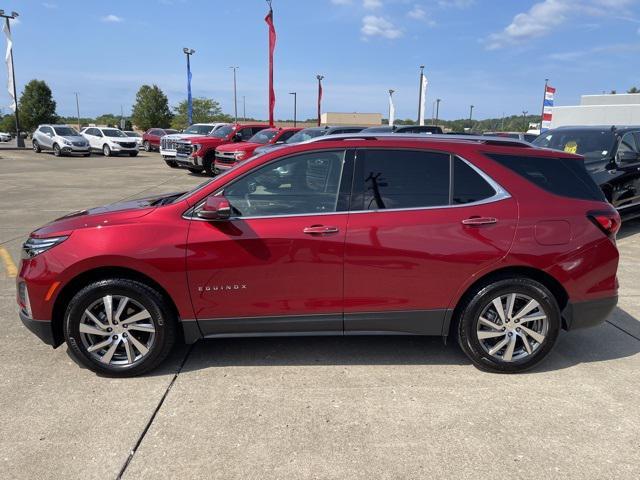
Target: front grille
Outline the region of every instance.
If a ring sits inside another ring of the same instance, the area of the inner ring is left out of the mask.
[[[192,147],[191,143],[185,142],[173,142],[176,153],[177,154],[189,156],[192,152]]]
[[[236,161],[235,157],[233,153],[216,153],[215,159],[217,163],[229,165],[232,165],[236,163]]]
[[[176,150],[176,147],[177,141],[174,139],[161,138],[161,148],[164,150]]]
[[[73,146],[82,147],[86,146],[86,144],[87,143],[78,141],[76,142],[72,142]]]
[[[134,148],[136,147],[136,143],[134,142],[118,142],[121,147],[126,148]]]

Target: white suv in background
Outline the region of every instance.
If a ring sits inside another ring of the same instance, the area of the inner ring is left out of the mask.
[[[90,156],[90,148],[89,144],[85,138],[73,128],[66,125],[53,125],[48,124],[44,125],[40,125],[35,131],[32,136],[32,147],[35,152],[39,153],[43,150],[52,150],[55,156],[71,154],[81,154],[84,156]]]
[[[160,154],[169,167],[177,168],[177,165],[175,161],[176,153],[176,142],[181,139],[190,137],[205,136],[224,126],[228,123],[198,123],[190,126],[181,133],[175,134],[171,134],[161,137],[160,144]]]
[[[87,127],[80,132],[89,143],[92,150],[102,152],[104,156],[117,155],[123,153],[133,157],[138,156],[138,144],[135,138],[128,137],[127,135],[117,128]]]

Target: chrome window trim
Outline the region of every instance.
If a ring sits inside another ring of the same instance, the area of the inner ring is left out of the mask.
[[[388,209],[358,210],[351,210],[339,212],[310,213],[298,214],[279,215],[263,216],[231,217],[224,221],[264,219],[298,217],[312,217],[329,215],[352,214],[382,213],[387,212],[414,211],[442,209],[451,209],[467,207],[472,207],[497,202],[511,198],[510,193],[491,177],[471,162],[459,155],[452,153],[448,153],[453,159],[457,158],[464,162],[483,178],[496,192],[493,196],[474,202],[460,204],[420,207],[415,207]],[[202,206],[206,200],[206,198],[183,213],[182,218],[197,221],[211,222],[211,220],[203,219],[198,218],[195,214],[196,210]],[[214,193],[213,196],[221,193],[224,189],[224,187]],[[286,158],[287,157],[282,157],[273,161]],[[346,147],[345,152],[350,149]],[[334,149],[325,149],[328,150],[336,150]]]

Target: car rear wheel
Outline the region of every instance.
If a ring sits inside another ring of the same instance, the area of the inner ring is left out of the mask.
[[[165,161],[168,167],[169,166],[171,168],[178,168],[178,166],[176,162],[171,160],[167,160]]]
[[[204,172],[209,176],[214,176],[216,175],[215,168],[215,163],[214,165],[215,158],[213,154],[209,154],[204,157],[203,162]]]
[[[149,152],[151,151],[151,147],[149,142],[145,140],[143,143],[143,147],[144,151]]]
[[[478,289],[466,298],[460,310],[457,334],[460,346],[476,367],[486,371],[504,373],[516,373],[532,368],[546,357],[552,349],[557,339],[561,325],[560,309],[555,298],[545,286],[533,280],[522,277],[515,277],[495,281]]]
[[[67,307],[64,323],[64,336],[71,352],[84,366],[96,372],[114,376],[126,377],[139,375],[157,367],[169,354],[175,342],[176,334],[176,322],[174,317],[163,298],[157,291],[140,282],[124,279],[109,279],[90,284],[76,294]]]
[[[33,151],[37,153],[41,153],[41,148],[39,144],[35,139],[32,143]]]
[[[61,150],[58,144],[54,144],[53,146],[53,150],[54,156],[58,157],[61,156]]]
[[[106,144],[105,144],[102,149],[103,155],[107,157],[112,155],[112,153],[110,147]]]

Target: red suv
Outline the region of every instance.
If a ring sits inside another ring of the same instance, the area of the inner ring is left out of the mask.
[[[616,306],[618,253],[614,239],[620,224],[619,216],[590,177],[580,156],[538,148],[515,140],[442,136],[374,136],[330,136],[280,149],[244,162],[190,192],[134,201],[73,213],[35,230],[24,244],[17,289],[20,317],[29,329],[54,348],[66,341],[71,352],[86,366],[98,372],[122,376],[141,374],[159,365],[179,337],[190,344],[201,338],[286,335],[351,335],[398,334],[452,336],[479,369],[511,373],[532,367],[549,354],[561,330],[600,324]]]
[[[226,144],[215,149],[215,158],[214,169],[216,173],[230,169],[238,163],[253,156],[255,150],[259,147],[267,145],[284,145],[286,141],[303,128],[268,128],[258,132],[245,142]]]
[[[223,126],[205,136],[201,136],[182,139],[176,143],[176,162],[179,167],[186,168],[193,173],[205,172],[207,174],[212,176],[216,174],[214,165],[216,148],[229,143],[245,142],[252,138],[255,134],[270,127],[265,124],[234,124]]]
[[[142,137],[142,144],[145,151],[159,151],[160,147],[160,141],[162,136],[170,134],[174,134],[178,132],[177,130],[171,129],[151,128],[144,133]]]

